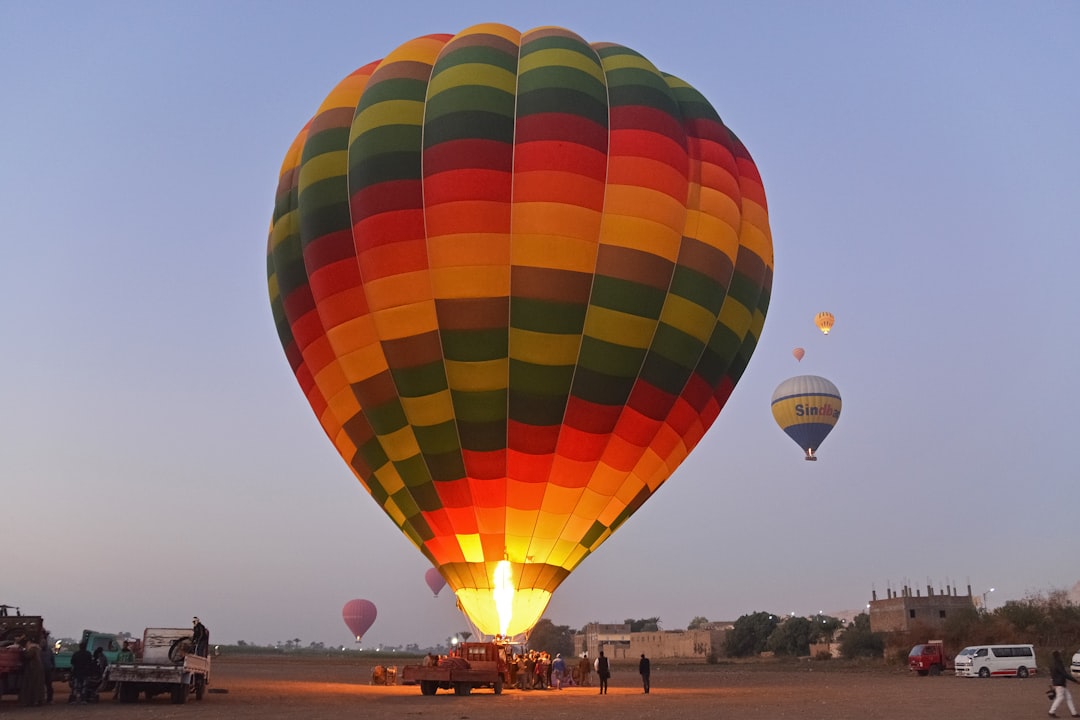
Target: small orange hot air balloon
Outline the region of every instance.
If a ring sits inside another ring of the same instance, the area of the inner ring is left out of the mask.
[[[797,361],[801,362],[805,354],[805,350],[801,347],[797,347],[792,350],[792,354]]]
[[[824,335],[828,335],[834,324],[835,320],[833,313],[822,311],[815,316],[815,323]]]

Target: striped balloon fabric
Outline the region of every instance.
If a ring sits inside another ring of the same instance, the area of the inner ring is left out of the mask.
[[[763,326],[772,282],[772,244],[762,183],[749,153],[699,92],[625,46],[587,42],[568,30],[548,26],[524,32],[489,23],[451,35],[420,36],[343,79],[290,146],[282,167],[269,239],[268,270],[271,305],[282,345],[307,399],[331,441],[377,503],[442,573],[481,632],[510,635],[531,628],[565,577],[654,493],[706,434],[744,371]],[[496,564],[509,561],[513,620],[496,613]]]

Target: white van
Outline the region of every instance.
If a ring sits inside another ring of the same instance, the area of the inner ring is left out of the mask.
[[[1014,677],[1025,678],[1036,672],[1036,660],[1033,644],[1016,644],[1014,645],[987,645],[966,647],[958,653],[955,659],[955,675],[965,677]]]
[[[1079,680],[1080,680],[1080,651],[1077,651],[1073,656],[1071,662],[1071,671],[1073,676]]]

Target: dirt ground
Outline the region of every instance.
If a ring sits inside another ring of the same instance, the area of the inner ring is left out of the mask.
[[[623,720],[638,718],[670,719],[723,717],[738,720],[793,718],[801,720],[913,720],[928,715],[945,718],[1045,718],[1048,706],[1044,691],[1049,684],[1046,675],[1025,679],[968,679],[951,676],[917,677],[897,668],[851,666],[833,661],[692,665],[653,660],[652,693],[644,696],[635,666],[616,666],[607,696],[600,696],[595,686],[543,691],[506,690],[500,697],[485,689],[463,697],[444,690],[432,697],[422,696],[416,686],[370,686],[372,663],[333,657],[225,656],[215,659],[209,691],[202,701],[173,706],[166,695],[129,705],[116,703],[106,694],[99,705],[67,706],[65,685],[56,684],[56,704],[40,708],[21,708],[10,694],[0,702],[0,716],[12,718],[62,717],[66,720],[117,718],[196,718],[200,720],[291,719],[328,720],[332,718],[361,717],[366,719],[503,720],[509,718]]]

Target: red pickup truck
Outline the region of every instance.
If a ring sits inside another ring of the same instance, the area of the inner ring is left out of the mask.
[[[932,640],[925,643],[914,646],[909,653],[908,660],[909,669],[921,676],[936,676],[941,674],[943,670],[954,670],[953,656],[945,652],[943,641],[937,640]]]

